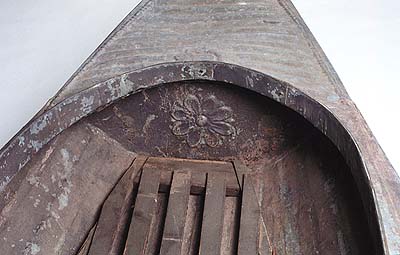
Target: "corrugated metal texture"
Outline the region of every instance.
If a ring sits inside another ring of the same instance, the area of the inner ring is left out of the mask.
[[[77,92],[122,73],[152,65],[166,62],[208,60],[218,61],[236,64],[266,73],[272,76],[290,83],[302,90],[318,98],[325,99],[336,95],[346,96],[342,84],[315,40],[291,3],[285,0],[272,0],[264,1],[256,0],[234,1],[198,0],[194,1],[172,0],[145,0],[134,9],[71,78],[57,96],[53,103],[56,103]]]

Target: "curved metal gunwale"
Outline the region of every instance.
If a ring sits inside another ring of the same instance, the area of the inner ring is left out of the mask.
[[[344,157],[351,170],[361,195],[367,214],[370,229],[379,251],[383,248],[382,241],[384,237],[382,218],[379,214],[376,205],[376,199],[369,175],[361,156],[358,146],[351,135],[334,115],[323,105],[293,86],[268,75],[236,65],[218,62],[204,61],[195,62],[179,62],[159,64],[130,72],[117,76],[71,96],[37,117],[21,130],[0,152],[0,173],[4,173],[0,182],[5,186],[14,175],[29,162],[33,155],[39,151],[42,147],[59,134],[83,118],[97,111],[101,110],[120,99],[147,89],[169,83],[182,81],[199,80],[222,82],[245,88],[272,99],[292,109],[309,121],[331,140],[337,147]]]

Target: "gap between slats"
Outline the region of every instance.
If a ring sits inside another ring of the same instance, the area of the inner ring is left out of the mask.
[[[120,247],[107,253],[92,253],[96,254],[107,254],[120,255],[125,248],[125,254],[219,254],[227,255],[236,254],[251,254],[252,249],[259,249],[259,239],[265,239],[260,228],[259,220],[253,224],[246,218],[256,218],[261,216],[256,199],[254,187],[235,196],[226,189],[226,173],[213,172],[211,168],[208,173],[202,173],[206,176],[203,190],[198,188],[193,192],[192,174],[188,171],[184,172],[178,171],[163,176],[160,172],[154,169],[150,172],[152,177],[146,177],[144,165],[134,181],[132,180],[133,190],[139,189],[138,200],[131,199],[132,203],[127,205],[138,212],[132,215],[132,222],[127,222],[126,226],[130,226],[128,235],[128,228],[125,229],[125,234],[114,235],[113,247]],[[245,180],[244,174],[232,167],[232,173],[238,179],[242,179],[241,188],[246,189],[247,182],[251,183],[250,178]],[[188,177],[188,184],[179,186],[179,181]],[[174,216],[179,218],[179,222],[174,222]],[[173,230],[173,226],[178,226],[178,230]],[[197,185],[201,178],[197,177]],[[248,234],[255,229],[254,234]],[[253,208],[249,212],[248,207]],[[152,217],[146,217],[147,213]],[[85,255],[90,253],[79,253]],[[150,206],[143,204],[150,203]]]

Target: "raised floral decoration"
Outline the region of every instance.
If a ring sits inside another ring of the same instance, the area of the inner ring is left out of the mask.
[[[222,137],[230,136],[234,136],[236,132],[235,128],[232,124],[234,120],[232,117],[233,115],[231,107],[226,106],[213,95],[207,97],[202,100],[195,95],[189,94],[183,101],[182,103],[178,102],[174,103],[171,114],[173,123],[172,128],[172,133],[178,136],[186,137],[187,144],[191,147],[197,147],[203,144],[214,147],[222,143]]]

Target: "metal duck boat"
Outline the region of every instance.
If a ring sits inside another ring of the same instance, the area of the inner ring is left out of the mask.
[[[208,1],[204,0],[144,0],[131,12],[48,103],[0,152],[0,175],[2,186],[0,201],[0,245],[2,254],[123,254],[127,255],[146,254],[400,254],[400,181],[321,49],[289,0]]]

